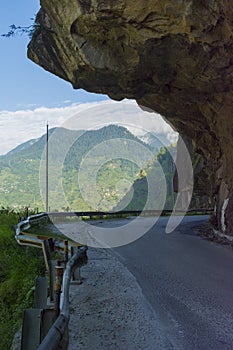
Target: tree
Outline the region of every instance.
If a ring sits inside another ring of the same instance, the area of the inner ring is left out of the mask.
[[[31,39],[34,33],[39,29],[40,25],[37,21],[36,16],[33,17],[35,18],[31,18],[29,19],[33,22],[31,25],[25,26],[17,26],[14,24],[13,24],[9,26],[9,30],[8,32],[1,35],[3,37],[8,38],[13,37],[17,35],[26,35]]]

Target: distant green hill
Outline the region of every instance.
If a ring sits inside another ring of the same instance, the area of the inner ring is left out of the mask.
[[[121,159],[121,155],[129,148],[128,142],[121,140],[128,139],[136,145],[141,145],[142,152],[148,150],[148,152],[152,150],[150,146],[144,143],[133,135],[125,128],[115,125],[110,125],[98,130],[82,131],[74,131],[61,128],[56,128],[49,130],[49,156],[50,206],[50,210],[64,210],[68,203],[69,208],[73,210],[109,210],[116,205],[127,191],[137,176],[140,171],[140,167],[128,159]],[[45,148],[46,140],[46,134],[38,139],[30,140],[17,147],[5,155],[0,157],[0,206],[5,206],[15,207],[28,206],[33,208],[37,207],[41,210],[44,210],[40,193],[39,176],[39,171],[41,164],[41,158]],[[92,198],[96,198],[92,204],[92,201],[86,202],[80,192],[77,176],[80,164],[83,159],[85,160],[82,166],[87,168],[90,176],[92,169],[95,169],[96,165],[101,164],[96,177],[96,188],[98,197],[90,184],[90,178],[86,177],[83,181],[86,188],[86,195]],[[60,155],[65,149],[69,149],[64,159],[61,180],[67,202],[63,201],[56,186],[54,188],[54,175],[56,173]],[[105,162],[105,158],[101,152],[102,145],[105,145],[104,151],[110,154],[112,158]],[[109,140],[118,140],[117,147],[115,142],[106,142]]]
[[[153,132],[147,132],[147,133],[139,137],[141,141],[145,142],[147,144],[157,153],[159,153],[160,149],[165,146],[169,146],[171,143],[167,138],[165,134],[156,134]]]
[[[123,207],[127,210],[160,210],[165,209],[169,210],[173,209],[176,195],[173,191],[173,176],[175,169],[173,158],[176,152],[176,145],[170,145],[169,147],[160,147],[160,152],[151,159],[139,173],[137,178],[130,189],[118,204],[115,209],[116,211],[121,209]]]

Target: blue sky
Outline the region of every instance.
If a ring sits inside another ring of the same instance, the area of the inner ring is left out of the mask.
[[[29,60],[26,55],[29,38],[25,35],[12,38],[8,38],[0,37],[1,50],[0,61],[0,75],[1,79],[0,92],[0,110],[8,110],[12,111],[43,106],[52,107],[64,106],[64,104],[73,103],[78,103],[103,100],[108,98],[106,96],[88,93],[82,90],[74,90],[70,84],[55,76],[47,72]],[[32,23],[30,20],[39,10],[39,1],[35,0],[12,0],[10,1],[4,0],[1,4],[0,34],[8,32],[9,26],[14,23],[17,26],[26,26]]]
[[[40,137],[44,132],[48,121],[49,127],[62,126],[75,114],[80,121],[85,119],[89,122],[82,126],[88,129],[92,124],[96,126],[97,120],[99,126],[105,125],[107,120],[111,123],[118,122],[138,134],[138,119],[142,118],[141,128],[146,132],[152,131],[165,134],[170,140],[177,136],[158,114],[154,113],[153,118],[143,116],[148,112],[143,112],[134,101],[113,102],[105,95],[92,94],[81,90],[74,90],[71,84],[42,69],[27,58],[27,46],[30,39],[26,36],[17,36],[10,38],[0,37],[1,52],[0,61],[0,155],[6,153],[20,144],[30,139]],[[39,11],[39,0],[5,0],[1,3],[0,28],[0,34],[7,33],[10,25],[27,26],[32,23],[31,18]],[[116,119],[111,119],[109,113]]]

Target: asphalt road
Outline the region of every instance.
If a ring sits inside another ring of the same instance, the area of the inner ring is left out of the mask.
[[[140,239],[130,244],[114,249],[121,261],[136,278],[146,298],[159,316],[161,323],[161,327],[169,340],[171,349],[186,350],[202,349],[206,350],[233,349],[233,253],[232,248],[224,246],[205,240],[198,236],[198,227],[207,221],[207,216],[186,217],[178,228],[172,234],[166,234],[165,229],[167,218],[160,218],[156,225]],[[156,346],[151,350],[156,350]]]

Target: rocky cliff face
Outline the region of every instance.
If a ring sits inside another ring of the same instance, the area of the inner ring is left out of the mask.
[[[233,125],[232,121],[233,109],[233,9],[231,0],[58,0],[41,0],[41,9],[38,15],[40,26],[29,45],[28,56],[47,70],[72,83],[74,88],[82,88],[88,91],[107,94],[112,98],[118,100],[125,98],[136,99],[140,105],[151,108],[163,116],[182,134],[190,139],[197,152],[203,156],[205,168],[206,179],[201,181],[206,190],[215,196],[218,228],[229,234],[233,234],[233,216],[231,212],[233,205]]]

